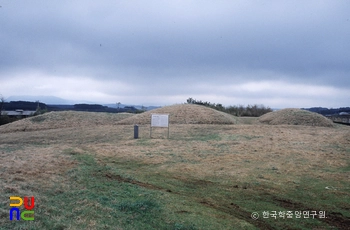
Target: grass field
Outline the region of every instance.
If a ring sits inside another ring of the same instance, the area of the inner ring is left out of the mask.
[[[170,126],[170,138],[166,139],[167,129],[155,128],[150,140],[149,133],[149,125],[140,125],[140,139],[133,139],[133,125],[104,125],[4,133],[0,134],[0,229],[350,229],[350,127],[337,125],[333,127],[316,127],[285,125],[261,125],[251,118],[241,120],[237,125],[219,125],[191,124]],[[35,196],[35,221],[9,221],[9,196]],[[300,219],[295,216],[295,211],[316,212],[325,211],[325,218],[302,215]],[[277,212],[293,211],[293,218],[280,218]],[[256,221],[251,216],[254,211],[260,215]],[[277,214],[276,220],[272,215],[274,210]]]

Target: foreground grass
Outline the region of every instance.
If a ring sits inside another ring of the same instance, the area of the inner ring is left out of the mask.
[[[71,154],[79,163],[79,167],[69,170],[65,176],[69,179],[63,184],[57,184],[44,190],[37,184],[24,187],[23,194],[14,194],[10,189],[1,195],[2,200],[6,200],[1,208],[1,229],[8,229],[228,229],[234,226],[246,226],[250,229],[255,229],[254,227],[229,217],[222,221],[217,221],[216,215],[220,215],[220,211],[215,211],[191,201],[188,197],[179,197],[161,189],[148,188],[141,185],[130,183],[134,180],[127,175],[120,176],[121,169],[98,165],[93,156],[86,154],[77,154],[69,150],[64,153]],[[35,206],[35,221],[8,221],[8,196],[28,196],[28,192],[36,197]],[[177,209],[172,209],[176,202]]]
[[[292,127],[276,128],[272,131],[262,126],[259,131],[248,126],[235,127],[219,126],[194,126],[189,129],[181,127],[177,130],[172,127],[171,139],[147,139],[148,131],[138,141],[123,137],[124,130],[99,133],[95,131],[58,133],[53,132],[35,133],[36,138],[23,136],[2,139],[0,150],[7,162],[1,162],[0,179],[1,186],[0,229],[346,229],[349,223],[350,194],[348,177],[350,168],[350,146],[341,138],[348,130],[339,130],[340,136],[336,136],[337,130],[324,128],[320,129],[297,129]],[[35,221],[8,221],[9,203],[8,196],[35,196]],[[313,217],[305,218],[295,218],[295,211],[326,211],[326,218]],[[42,173],[47,173],[46,178],[32,169],[26,168],[26,162],[32,162],[38,168],[43,161],[47,161]],[[272,217],[273,211],[280,212],[293,211],[293,218]],[[256,220],[251,218],[252,211],[257,213],[261,216]],[[61,165],[68,165],[69,161],[75,163],[67,167],[54,171]],[[53,166],[46,166],[59,157]],[[15,138],[21,141],[20,145],[16,142]]]

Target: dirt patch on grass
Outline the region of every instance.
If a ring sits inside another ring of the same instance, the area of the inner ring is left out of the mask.
[[[120,182],[128,183],[136,185],[149,189],[155,190],[159,190],[167,192],[172,192],[171,190],[167,189],[157,186],[147,183],[142,182],[128,178],[125,178],[119,175],[115,175],[110,173],[106,173],[104,176],[109,179],[114,180],[116,180]]]
[[[304,110],[298,109],[285,109],[277,111],[271,112],[261,116],[259,119],[260,122],[272,125],[298,125],[313,126],[328,127],[332,127],[334,126],[332,121],[319,114],[312,112]]]
[[[6,125],[0,126],[0,131],[5,133],[9,132],[26,131],[44,130],[51,129],[70,128],[75,127],[82,127],[102,125],[114,125],[119,121],[126,118],[133,116],[133,114],[127,113],[106,113],[88,112],[66,111],[62,111],[58,112],[51,112],[40,115],[33,117],[26,118]]]
[[[170,114],[170,124],[237,124],[237,118],[233,116],[204,106],[189,104],[182,104],[180,105],[176,105],[168,106],[153,110],[140,114],[134,116],[123,120],[117,123],[120,124],[128,125],[137,124],[141,125],[146,124],[150,124],[151,118],[151,113],[164,114]]]
[[[327,223],[331,225],[340,229],[349,229],[350,224],[350,220],[342,215],[341,213],[331,212],[330,213],[326,213],[326,218],[319,218],[319,220]],[[278,202],[280,206],[285,208],[289,210],[301,210],[308,211],[313,212],[311,211],[316,211],[317,215],[320,211],[324,211],[322,210],[316,210],[318,209],[312,207],[308,207],[302,204],[288,200],[284,199],[274,198],[275,201]]]

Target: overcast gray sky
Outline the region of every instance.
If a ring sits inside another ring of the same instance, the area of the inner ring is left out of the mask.
[[[282,0],[256,1],[222,0],[150,1],[116,0],[95,1],[80,0],[40,1],[0,0],[0,92],[5,98],[16,95],[49,95],[71,100],[110,103],[120,102],[125,104],[166,105],[185,102],[188,97],[225,105],[250,104],[262,104],[275,108],[320,106],[329,107],[349,106],[350,92],[350,0],[304,0],[286,1]]]

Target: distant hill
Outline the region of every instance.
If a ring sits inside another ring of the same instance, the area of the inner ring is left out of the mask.
[[[322,107],[313,107],[309,108],[302,108],[309,111],[318,113],[324,115],[324,116],[329,115],[337,115],[342,112],[345,112],[350,113],[350,107],[331,108],[331,109],[326,108]]]
[[[46,104],[74,104],[79,103],[69,100],[68,100],[53,96],[27,96],[23,95],[25,96],[11,96],[7,98],[6,97],[6,101],[28,101],[32,102],[39,101]]]
[[[41,110],[42,109],[46,109],[47,107],[47,105],[43,103],[24,101],[12,101],[10,102],[5,102],[3,105],[3,110],[9,111],[14,110],[20,109],[25,110],[36,111],[39,106]]]
[[[67,110],[74,109],[74,105],[77,104],[97,104],[97,103],[89,101],[87,101],[67,100],[59,97],[51,96],[32,96],[25,95],[21,96],[11,96],[5,99],[6,102],[15,101],[19,101],[36,102],[38,101],[47,105],[50,107],[53,107]],[[121,104],[117,105],[117,103],[112,103],[114,104],[108,103],[110,104],[103,104],[101,105],[116,109],[118,108],[133,107],[137,109],[138,110],[146,110],[146,111],[154,109],[160,108],[160,106],[147,106],[137,105]]]
[[[109,107],[112,108],[119,108],[130,107],[130,106],[134,107],[139,110],[145,110],[147,111],[159,108],[161,108],[161,106],[151,106],[135,105],[131,105],[121,104],[117,105],[116,103],[114,104],[104,104],[104,105]]]
[[[37,115],[40,114],[53,111],[70,111],[91,112],[119,113],[139,113],[143,111],[136,108],[132,106],[125,106],[122,108],[111,108],[107,106],[96,104],[85,104],[63,105],[48,105],[44,103],[40,102],[20,101],[11,101],[9,102],[4,102],[1,106],[0,121],[0,125],[2,125],[16,121],[28,116],[25,112],[30,112],[30,117],[33,114]],[[21,110],[22,111],[19,115],[17,112]]]
[[[124,112],[135,113],[141,111],[136,108],[132,106],[125,106],[122,108],[111,108],[107,106],[96,104],[81,104],[67,105],[63,105],[57,104],[59,105],[50,104],[50,105],[43,103],[39,102],[21,101],[11,101],[9,102],[5,102],[2,109],[6,111],[12,111],[20,109],[22,110],[26,110],[35,111],[39,108],[40,110],[53,111],[63,111],[67,110],[76,111],[99,112],[119,113]]]

